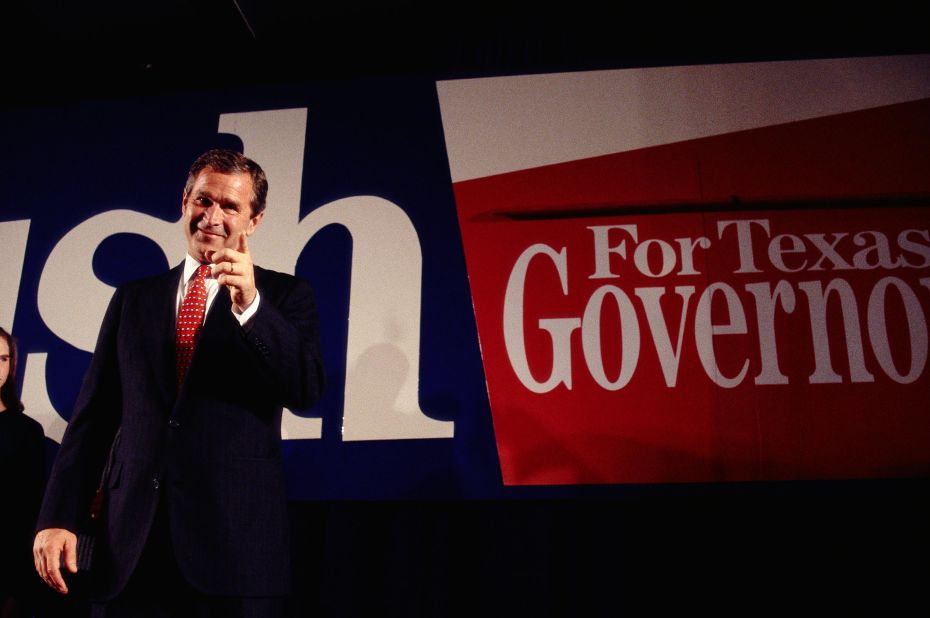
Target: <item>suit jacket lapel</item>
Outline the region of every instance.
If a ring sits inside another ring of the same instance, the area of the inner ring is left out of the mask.
[[[234,334],[232,329],[236,324],[231,308],[231,300],[228,291],[221,286],[215,298],[206,313],[203,326],[198,336],[187,378],[195,380],[210,375],[215,369],[210,367],[210,363],[215,363],[218,351],[225,349]],[[187,387],[184,386],[178,396],[182,396]]]
[[[200,332],[188,372],[188,380],[210,379],[226,369],[225,365],[235,353],[240,328],[232,312],[232,305],[229,292],[221,286],[207,311],[203,326]],[[255,267],[256,284],[260,287],[264,276],[260,268]],[[188,386],[183,386],[178,398],[183,398]],[[174,359],[172,355],[172,369],[174,366]],[[172,354],[174,349],[172,340]]]
[[[231,311],[231,301],[229,292],[221,285],[216,297],[207,312],[202,330],[199,335],[199,339],[211,338],[213,337],[223,337],[223,330],[227,328],[233,319]],[[196,348],[195,350],[195,361],[196,359]]]
[[[156,281],[152,288],[152,314],[144,326],[148,341],[146,347],[151,355],[152,372],[167,403],[174,402],[176,394],[176,362],[175,339],[177,312],[177,291],[183,271],[183,262]]]

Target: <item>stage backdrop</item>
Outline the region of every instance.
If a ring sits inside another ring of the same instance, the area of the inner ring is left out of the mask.
[[[27,411],[44,425],[51,452],[63,433],[114,285],[168,268],[184,258],[179,201],[188,165],[203,150],[221,145],[239,148],[265,166],[271,184],[268,212],[250,244],[257,264],[306,277],[316,289],[329,387],[315,409],[285,411],[283,435],[290,493],[293,499],[485,498],[603,494],[634,484],[926,476],[930,471],[930,370],[927,366],[930,265],[930,56],[909,56],[638,69],[445,81],[417,77],[333,81],[7,111],[0,116],[4,188],[0,204],[0,324],[13,329],[21,344],[20,379]]]

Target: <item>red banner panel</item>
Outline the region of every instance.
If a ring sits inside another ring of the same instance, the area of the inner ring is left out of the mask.
[[[505,483],[603,483],[859,477],[922,474],[930,471],[930,372],[927,368],[927,325],[930,312],[930,245],[926,211],[922,207],[678,214],[535,221],[473,223],[481,238],[481,249],[469,252],[476,312]]]
[[[920,476],[930,474],[930,369],[927,365],[930,303],[930,101],[926,99],[552,164],[456,182],[454,186],[504,482],[510,484],[649,483]]]

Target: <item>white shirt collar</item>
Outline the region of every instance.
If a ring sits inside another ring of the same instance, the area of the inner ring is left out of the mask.
[[[185,257],[183,273],[181,281],[183,287],[190,280],[196,270],[203,264],[188,254]],[[212,279],[212,273],[207,276]]]

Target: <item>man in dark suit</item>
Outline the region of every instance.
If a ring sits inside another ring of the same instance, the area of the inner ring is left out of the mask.
[[[253,266],[247,240],[261,222],[268,188],[264,173],[255,162],[233,151],[213,150],[199,157],[192,167],[182,196],[181,211],[187,243],[186,261],[165,274],[125,284],[116,291],[105,316],[94,355],[53,468],[37,526],[34,554],[38,573],[54,590],[69,591],[61,568],[76,572],[76,533],[84,521],[109,456],[102,521],[92,572],[96,616],[271,616],[279,614],[290,576],[285,495],[280,452],[281,407],[308,408],[319,396],[323,381],[316,314],[310,286],[298,278]]]

